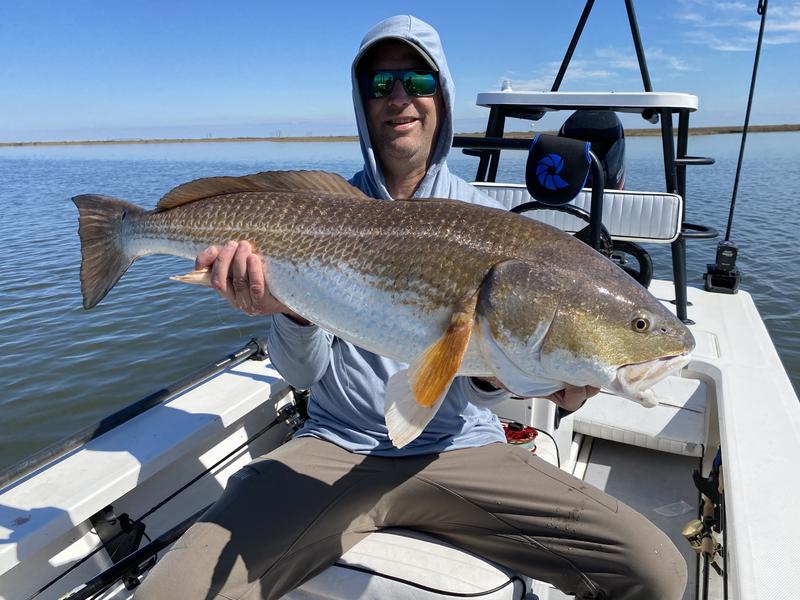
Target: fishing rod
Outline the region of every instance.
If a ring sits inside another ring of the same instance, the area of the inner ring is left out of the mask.
[[[155,556],[156,553],[176,540],[209,507],[207,506],[154,540],[147,545],[122,558],[106,571],[91,580],[81,589],[65,597],[64,600],[82,600],[106,589],[115,582],[127,576],[136,577],[153,565],[149,564],[144,569],[138,567],[142,562]],[[202,471],[192,479],[152,507],[137,519],[127,519],[131,525],[139,525],[144,533],[143,520],[217,468],[271,429],[282,423],[287,423],[294,428],[300,424],[300,409],[293,403],[282,406],[276,418],[213,464]],[[126,532],[122,530],[110,539],[99,545],[82,559],[31,595],[25,600],[33,600],[102,549]],[[135,588],[139,581],[131,582]]]
[[[737,165],[732,193],[725,238],[718,244],[715,264],[707,264],[707,272],[704,276],[706,290],[725,293],[736,293],[741,276],[736,266],[736,260],[738,252],[737,246],[730,240],[734,213],[751,111],[767,13],[768,0],[759,0],[757,12],[761,17],[753,67]]]
[[[756,80],[766,20],[768,0],[759,0],[757,12],[761,17],[759,33],[756,47],[753,70],[751,80],[745,118],[742,135],[737,167],[735,177],[728,222],[724,241],[729,241],[730,239],[733,217],[744,152],[748,130]]]
[[[165,402],[178,394],[223,371],[233,367],[249,359],[262,360],[266,355],[263,343],[256,338],[252,338],[243,348],[206,367],[195,372],[175,383],[161,389],[123,408],[94,424],[90,425],[71,435],[0,471],[0,489],[48,464],[55,459],[95,439],[152,408]]]
[[[152,541],[146,546],[135,551],[89,581],[80,589],[62,598],[62,600],[85,600],[94,599],[99,594],[107,590],[117,582],[127,577],[136,578],[155,564],[154,558],[156,554],[174,542],[189,529],[212,504],[209,504]]]
[[[130,553],[119,561],[110,548],[122,538],[135,534],[132,551],[138,558],[148,558],[173,541],[163,542],[178,531],[179,525],[152,541],[145,532],[144,520],[163,506],[242,450],[275,426],[285,422],[295,431],[307,416],[307,394],[294,389],[294,402],[282,406],[274,419],[220,459],[145,512],[138,519],[131,519],[126,513],[116,517],[111,510],[109,518],[120,521],[121,529],[106,539],[101,536],[101,543],[86,555],[25,599],[33,600],[82,565],[94,555],[104,549],[108,550],[116,565],[85,585],[93,588],[100,582],[112,582],[127,576],[135,577],[152,565],[136,570],[139,563],[133,564]],[[213,364],[210,369],[200,371],[165,390],[152,395],[112,415],[112,420],[118,425],[143,412],[156,400],[160,403],[197,382],[249,359],[262,360],[266,355],[263,344],[254,337],[244,348]],[[97,590],[86,596],[81,595],[89,588],[85,587],[69,596],[70,600],[91,597]],[[187,528],[203,511],[180,524]],[[146,538],[150,544],[136,551],[142,537]],[[120,571],[122,561],[129,567]],[[111,574],[115,574],[115,580],[106,579]],[[99,429],[94,425],[93,430]]]
[[[709,567],[713,568],[722,578],[724,600],[728,598],[728,578],[726,508],[721,451],[717,452],[709,477],[703,478],[698,470],[692,475],[700,494],[700,518],[686,525],[682,533],[698,553],[703,556],[703,600],[709,597]],[[747,104],[725,238],[718,245],[715,264],[710,264],[704,277],[706,290],[725,293],[736,293],[741,275],[735,265],[738,250],[735,244],[730,241],[733,218],[750,117],[767,13],[768,0],[758,0],[757,12],[761,17]],[[715,542],[712,532],[722,533],[722,544]],[[717,554],[722,557],[723,565],[719,568],[714,559]]]

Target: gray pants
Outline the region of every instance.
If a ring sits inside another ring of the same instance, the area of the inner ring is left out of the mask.
[[[417,457],[383,458],[353,454],[327,442],[311,438],[297,438],[258,459],[233,476],[219,501],[182,537],[147,576],[135,599],[277,599],[324,569],[370,532],[389,526],[419,530],[582,598],[638,600],[680,600],[686,583],[686,563],[669,539],[643,516],[612,497],[558,469],[521,448],[500,444]]]

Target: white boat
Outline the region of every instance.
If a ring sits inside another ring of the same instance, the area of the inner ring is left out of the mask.
[[[697,98],[687,94],[647,92],[613,93],[514,92],[508,89],[479,95],[478,104],[491,108],[487,138],[456,140],[481,156],[476,184],[510,208],[531,201],[525,185],[494,183],[500,150],[514,145],[500,140],[505,116],[536,118],[547,111],[585,108],[646,113],[660,118],[665,160],[666,192],[605,190],[601,221],[615,242],[672,243],[675,280],[651,282],[650,291],[689,324],[698,345],[687,368],[656,386],[662,401],[650,410],[603,391],[575,414],[559,417],[548,400],[509,400],[496,409],[502,419],[541,430],[532,451],[639,510],[672,538],[691,568],[685,599],[772,600],[797,597],[800,574],[794,543],[800,538],[800,520],[788,514],[800,488],[793,466],[800,454],[800,403],[749,293],[723,293],[687,286],[683,261],[684,242],[693,235],[710,235],[708,229],[686,223],[685,168],[708,161],[687,155],[689,115],[699,107]],[[220,494],[229,476],[252,459],[283,443],[302,417],[302,395],[295,394],[280,377],[256,340],[190,379],[170,387],[0,474],[0,597],[8,600],[70,598],[128,599],[157,556]],[[544,582],[536,582],[436,540],[403,529],[373,533],[345,554],[340,561],[287,596],[292,599],[329,598],[521,598],[551,600],[567,598]],[[586,225],[575,217],[558,212],[538,211],[524,213],[572,232]],[[570,205],[590,209],[591,190],[584,190]],[[673,117],[678,116],[677,144],[673,144]]]

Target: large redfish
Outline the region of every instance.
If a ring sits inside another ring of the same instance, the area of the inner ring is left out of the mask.
[[[554,228],[508,212],[451,200],[387,201],[371,199],[335,174],[299,171],[201,179],[177,187],[162,198],[153,212],[108,196],[83,195],[73,198],[80,211],[79,233],[82,245],[81,282],[85,308],[91,308],[107,294],[137,257],[159,252],[192,258],[209,245],[220,245],[230,240],[247,240],[266,259],[271,293],[287,307],[326,330],[367,350],[410,364],[390,379],[386,389],[386,419],[390,437],[399,448],[414,440],[433,417],[456,375],[496,377],[510,390],[522,396],[545,396],[569,384],[601,387],[646,405],[655,404],[651,385],[687,363],[695,341],[687,328],[647,291],[614,264],[578,240]]]

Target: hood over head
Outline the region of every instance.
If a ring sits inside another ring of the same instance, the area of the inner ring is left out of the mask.
[[[373,197],[391,199],[371,142],[357,72],[360,60],[376,43],[388,40],[397,40],[413,45],[427,63],[438,72],[439,83],[445,111],[439,117],[439,130],[436,144],[429,163],[428,172],[415,193],[415,197],[448,197],[450,190],[450,175],[445,161],[452,144],[453,128],[452,109],[454,102],[454,87],[438,33],[432,26],[411,15],[398,15],[381,21],[368,31],[352,64],[351,71],[353,101],[361,147],[365,163],[364,170],[354,176],[353,183]]]

